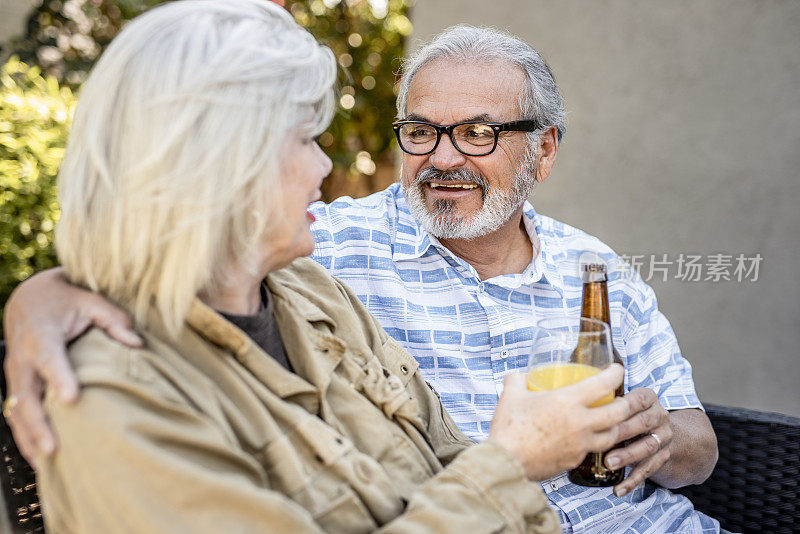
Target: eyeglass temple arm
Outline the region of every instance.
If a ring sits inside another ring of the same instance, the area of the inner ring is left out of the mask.
[[[532,120],[522,120],[509,122],[502,125],[501,126],[499,131],[519,131],[532,132],[542,127],[537,120],[530,119]]]

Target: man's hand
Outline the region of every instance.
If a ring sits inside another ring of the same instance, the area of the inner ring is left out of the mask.
[[[620,425],[620,442],[639,437],[623,448],[613,450],[606,456],[605,463],[608,468],[615,469],[630,465],[633,469],[623,482],[613,488],[616,496],[623,496],[660,469],[670,458],[673,429],[670,423],[669,414],[660,404],[656,393],[647,388],[638,388],[629,392],[624,398],[635,399],[635,404],[642,409],[631,414],[631,417]]]
[[[66,403],[74,402],[78,395],[78,383],[66,356],[65,345],[93,325],[102,328],[115,340],[133,347],[139,346],[143,343],[133,330],[131,318],[124,312],[98,295],[69,284],[60,268],[40,272],[19,285],[10,296],[5,308],[4,327],[6,346],[5,368],[8,397],[17,400],[7,417],[19,450],[31,465],[36,467],[36,459],[42,454],[49,455],[55,450],[56,441],[41,404],[45,386],[53,388],[60,399]]]
[[[624,447],[610,451],[606,457],[606,466],[614,470],[622,466],[633,466],[632,470],[625,480],[613,489],[617,496],[624,496],[648,478],[668,488],[674,488],[701,482],[709,476],[717,460],[717,448],[716,437],[708,419],[701,410],[680,410],[670,413],[661,406],[655,393],[647,388],[638,388],[629,392],[625,397],[634,400],[633,404],[643,408],[631,414],[630,418],[620,424],[619,442],[636,438]]]
[[[640,397],[618,398],[602,407],[588,408],[592,403],[602,398],[615,389],[623,381],[623,368],[618,365],[612,365],[601,373],[572,385],[546,392],[532,392],[527,390],[524,374],[514,374],[506,376],[503,394],[500,398],[490,427],[490,437],[508,450],[521,461],[529,478],[533,480],[542,480],[578,465],[589,451],[607,450],[619,441],[618,424],[628,419],[632,413],[641,411],[644,407],[635,404],[642,401]]]

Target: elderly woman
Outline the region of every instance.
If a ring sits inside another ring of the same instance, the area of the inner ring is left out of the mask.
[[[81,398],[71,406],[48,394],[45,404],[60,442],[57,454],[39,461],[39,487],[48,530],[59,533],[260,532],[561,532],[558,523],[535,482],[577,464],[588,450],[605,450],[615,442],[618,424],[631,410],[624,398],[601,408],[586,407],[621,382],[622,370],[614,367],[578,385],[548,393],[527,393],[516,375],[507,380],[488,440],[476,446],[462,435],[418,372],[416,361],[393,342],[346,287],[307,258],[314,245],[307,206],[320,197],[320,185],[332,165],[314,141],[332,117],[335,62],[329,49],[321,46],[280,7],[258,0],[184,1],[158,7],[128,25],[109,47],[84,86],[60,178],[62,214],[57,231],[57,249],[68,279],[110,298],[131,312],[145,344],[136,350],[116,343],[98,328],[89,331],[70,346],[69,356],[81,383]]]

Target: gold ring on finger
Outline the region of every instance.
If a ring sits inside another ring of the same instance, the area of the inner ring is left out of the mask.
[[[18,403],[18,397],[15,395],[11,395],[5,399],[2,405],[2,412],[5,418],[10,418],[11,412]]]

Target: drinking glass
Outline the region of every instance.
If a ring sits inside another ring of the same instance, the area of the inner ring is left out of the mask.
[[[538,323],[533,350],[529,359],[529,370],[527,374],[527,388],[533,391],[545,391],[567,386],[594,375],[614,362],[610,330],[608,324],[594,319],[571,317],[556,317],[542,320]],[[570,481],[577,484],[594,487],[613,486],[624,480],[624,468],[613,471],[605,468],[603,452],[590,452],[580,465],[568,473]],[[602,406],[613,401],[615,393],[611,390],[607,395],[593,403],[590,407]]]

